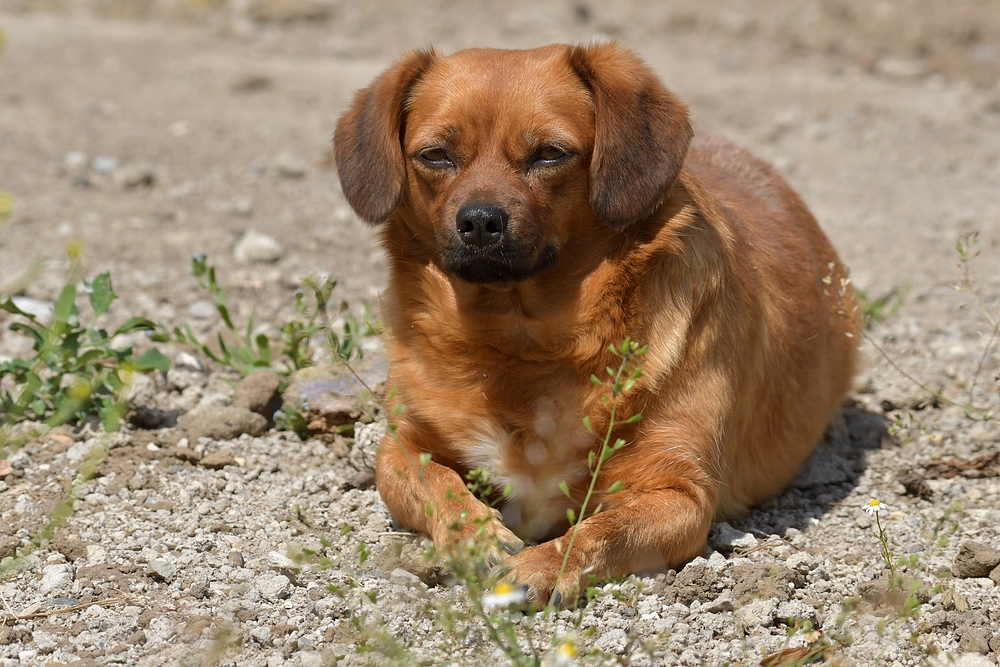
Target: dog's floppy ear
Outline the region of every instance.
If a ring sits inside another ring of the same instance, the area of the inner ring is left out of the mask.
[[[590,168],[590,197],[594,210],[607,225],[619,231],[651,214],[658,206],[680,173],[692,134],[687,107],[663,86],[656,75],[635,55],[613,42],[582,47],[572,47],[569,55],[571,66],[592,92],[596,115],[596,136]]]
[[[358,91],[350,108],[339,120],[334,135],[334,155],[343,191],[349,203],[361,218],[371,224],[381,223],[391,215],[400,202],[405,175],[405,166],[401,140],[407,96],[414,83],[428,68],[437,56],[433,51],[415,51],[407,54],[391,68],[379,76],[369,87]]]

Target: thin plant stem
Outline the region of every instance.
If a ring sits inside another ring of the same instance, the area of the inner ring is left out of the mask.
[[[620,380],[632,355],[630,351],[626,351],[613,380],[611,405],[609,423],[592,475],[591,481],[578,515],[576,523],[572,527],[570,537],[549,603],[551,606],[559,585],[563,579],[573,547],[577,533],[586,516],[586,512],[597,484],[599,473],[605,459],[605,454],[609,446],[616,422],[615,422],[618,399],[620,392]]]

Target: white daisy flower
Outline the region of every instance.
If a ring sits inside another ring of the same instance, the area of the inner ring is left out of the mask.
[[[484,609],[489,610],[509,607],[513,605],[518,605],[523,604],[526,598],[527,588],[523,586],[516,587],[506,582],[500,582],[494,587],[492,591],[483,595],[482,602]]]
[[[888,506],[877,499],[873,499],[867,504],[863,505],[861,509],[868,513],[870,516],[878,514],[881,510],[889,510]]]
[[[554,658],[551,663],[552,667],[569,667],[576,664],[577,650],[576,652],[575,643],[571,640],[567,640],[562,643],[555,652]]]

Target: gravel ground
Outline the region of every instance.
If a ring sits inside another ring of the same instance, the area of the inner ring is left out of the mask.
[[[65,280],[60,249],[73,240],[83,245],[86,275],[110,269],[121,298],[108,315],[113,322],[137,314],[206,334],[220,326],[212,304],[187,275],[190,254],[207,249],[241,323],[255,310],[263,333],[290,315],[300,277],[314,270],[339,274],[338,296],[354,314],[378,305],[383,257],[342,198],[328,156],[329,130],[351,95],[404,49],[432,42],[446,52],[472,45],[525,46],[614,35],[642,53],[693,109],[698,126],[731,137],[780,167],[811,206],[852,269],[856,283],[875,297],[898,287],[903,299],[864,343],[868,363],[850,403],[790,490],[731,526],[715,525],[709,554],[682,569],[607,584],[587,603],[548,617],[501,611],[552,665],[561,642],[573,636],[581,664],[696,665],[790,665],[806,656],[831,665],[997,665],[1000,638],[1000,423],[973,417],[904,378],[893,364],[947,398],[995,408],[1000,404],[998,351],[983,355],[992,331],[968,293],[952,289],[963,277],[953,248],[960,233],[981,232],[974,284],[995,317],[1000,291],[1000,17],[993,2],[760,2],[752,13],[740,2],[599,3],[396,3],[362,5],[316,0],[201,2],[194,0],[0,0],[0,23],[8,42],[0,61],[0,187],[15,196],[15,212],[0,242],[0,283],[41,261],[44,271],[24,292],[44,309]],[[89,426],[57,428],[0,463],[0,665],[507,665],[474,612],[466,590],[425,557],[426,541],[395,526],[374,489],[370,463],[379,423],[307,439],[270,427],[265,401],[252,402],[248,382],[169,347],[174,369],[136,382],[132,425],[109,437]],[[906,558],[919,606],[910,616],[887,590],[873,519],[861,509],[874,497],[887,504],[880,516],[894,556]],[[55,506],[69,492],[75,509],[48,543],[24,556]],[[0,318],[0,356],[22,355],[31,347]],[[89,456],[105,457],[92,481],[73,482]],[[383,374],[377,342],[369,343],[369,380]]]

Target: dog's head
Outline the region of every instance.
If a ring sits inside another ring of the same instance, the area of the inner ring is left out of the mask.
[[[374,225],[392,218],[426,247],[431,259],[447,273],[476,284],[511,284],[530,278],[556,263],[560,250],[581,226],[596,220],[619,232],[654,213],[681,171],[691,134],[687,110],[635,55],[612,43],[586,47],[552,46],[526,51],[471,49],[446,57],[430,51],[412,52],[356,95],[353,105],[338,123],[334,140],[335,156],[344,193],[359,217]]]

